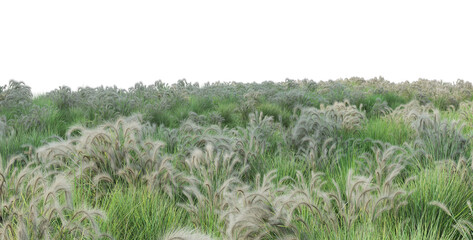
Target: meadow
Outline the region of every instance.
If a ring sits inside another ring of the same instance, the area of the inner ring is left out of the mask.
[[[165,240],[260,239],[473,239],[473,140],[473,84],[460,80],[454,83],[422,79],[412,82],[392,83],[381,77],[367,80],[355,77],[328,81],[288,80],[283,82],[198,84],[180,80],[170,85],[157,80],[152,86],[139,83],[128,89],[113,87],[79,88],[76,92],[65,86],[34,97],[29,86],[22,82],[11,80],[6,86],[0,86],[0,239],[161,239]]]

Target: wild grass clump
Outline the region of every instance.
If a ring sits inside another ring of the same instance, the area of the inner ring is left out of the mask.
[[[177,186],[178,175],[170,162],[172,158],[163,154],[164,143],[143,139],[146,128],[141,124],[139,115],[126,118],[121,118],[114,123],[105,124],[93,129],[88,129],[78,126],[70,128],[67,134],[68,138],[66,142],[58,143],[53,143],[37,150],[38,155],[44,162],[53,159],[62,161],[69,166],[74,169],[76,176],[87,181],[91,181],[95,187],[99,189],[103,187],[108,188],[118,183],[127,184],[133,187],[144,182],[150,188],[157,188],[172,196]]]
[[[387,117],[398,121],[403,121],[406,123],[410,124],[418,119],[418,117],[433,114],[437,110],[433,104],[429,103],[423,105],[417,100],[413,100],[407,104],[403,104],[399,106],[395,109],[389,114],[388,113]]]
[[[178,151],[178,147],[181,140],[179,133],[179,129],[174,129],[163,126],[165,125],[160,125],[156,130],[159,139],[166,143],[166,144],[165,148],[168,153],[174,153]]]
[[[15,157],[10,159],[7,165],[3,165],[3,160],[0,159],[0,197],[2,204],[2,208],[0,220],[0,237],[3,239],[97,239],[106,236],[102,234],[98,226],[97,221],[106,217],[103,211],[91,208],[84,205],[78,207],[73,205],[71,188],[71,184],[67,178],[63,175],[44,171],[39,163],[31,162],[20,168],[15,166],[21,163],[15,162],[23,159],[19,157]]]
[[[223,182],[228,179],[234,177],[237,179],[241,179],[248,170],[248,162],[244,161],[246,159],[241,159],[236,152],[221,150],[217,149],[211,144],[207,144],[204,150],[197,148],[196,147],[184,161],[186,171],[195,178],[213,183]]]
[[[179,129],[173,130],[161,126],[162,135],[165,141],[169,142],[171,146],[178,146],[177,151],[182,152],[186,152],[193,151],[193,147],[203,149],[209,144],[219,150],[224,150],[228,152],[236,152],[240,158],[250,161],[260,155],[271,151],[273,152],[277,150],[277,145],[275,141],[277,131],[281,129],[280,123],[274,123],[272,116],[266,116],[261,112],[257,111],[248,115],[249,122],[246,127],[240,127],[231,129],[217,125],[203,126],[196,123],[190,119],[188,119],[182,123]]]
[[[185,160],[185,170],[187,177],[187,184],[184,188],[183,193],[186,197],[187,202],[180,205],[190,213],[192,220],[196,226],[201,226],[201,219],[209,219],[214,228],[218,227],[218,223],[216,215],[216,211],[220,208],[223,203],[223,196],[226,190],[232,189],[241,182],[243,177],[249,169],[248,163],[240,159],[238,155],[234,152],[216,149],[213,145],[208,143],[204,151],[196,147]]]
[[[215,239],[210,236],[203,234],[198,231],[194,229],[188,229],[184,228],[182,229],[174,230],[166,234],[166,236],[162,239],[165,240],[210,240]]]
[[[374,223],[380,219],[384,219],[385,216],[394,216],[400,218],[399,209],[407,205],[406,199],[410,196],[406,188],[408,181],[401,183],[396,182],[402,168],[401,166],[394,166],[388,174],[382,173],[380,168],[378,168],[376,177],[369,176],[355,175],[353,170],[349,170],[343,189],[333,178],[332,182],[334,189],[329,191],[324,190],[326,184],[322,177],[322,173],[313,173],[310,179],[306,181],[301,173],[298,173],[298,177],[294,182],[294,195],[298,194],[301,198],[296,206],[301,214],[298,218],[304,221],[304,226],[311,226],[316,225],[320,229],[324,229],[328,232],[334,233],[348,231],[357,224],[366,223]]]
[[[375,116],[385,116],[390,114],[393,110],[388,104],[387,101],[383,101],[379,98],[376,98],[376,101],[372,107],[370,113]]]
[[[209,180],[203,187],[208,189],[199,190],[198,186],[186,189],[185,193],[188,198],[188,203],[182,206],[191,213],[191,216],[198,216],[192,221],[201,220],[194,223],[198,227],[206,229],[211,227],[217,230],[224,239],[297,239],[298,231],[292,223],[292,212],[294,203],[291,195],[286,192],[284,186],[273,183],[276,176],[275,171],[271,171],[262,177],[259,175],[255,177],[254,188],[241,182],[233,175],[223,182],[224,184],[213,190]],[[213,226],[205,226],[201,221],[204,219],[213,221]]]
[[[465,203],[473,198],[473,190],[468,185],[468,181],[463,173],[466,169],[464,164],[458,164],[452,161],[444,161],[427,168],[422,168],[417,172],[415,181],[408,185],[408,189],[413,192],[407,200],[408,204],[401,211],[401,215],[411,217],[408,226],[417,226],[424,231],[430,231],[433,238],[440,239],[458,239],[460,236],[453,227],[455,220],[445,212],[438,208],[438,204],[432,204],[432,202],[440,203],[448,207],[455,219],[468,219],[468,210]],[[467,169],[471,167],[468,163]]]
[[[348,231],[357,223],[369,222],[374,223],[379,219],[389,216],[401,217],[398,210],[404,207],[410,194],[406,187],[410,183],[410,179],[403,180],[400,176],[403,169],[400,161],[393,160],[389,162],[378,153],[375,160],[376,169],[369,170],[375,177],[355,176],[352,170],[349,171],[343,189],[336,181],[332,180],[334,190],[326,190],[325,182],[322,173],[312,173],[312,177],[307,181],[301,172],[297,173],[297,179],[285,177],[277,184],[273,183],[276,177],[275,170],[268,173],[262,178],[257,175],[254,184],[247,185],[238,180],[237,175],[227,174],[231,176],[218,188],[212,188],[212,184],[209,179],[204,186],[192,188],[192,194],[186,193],[189,202],[193,206],[184,206],[189,212],[200,215],[200,219],[217,218],[222,222],[216,223],[215,227],[222,230],[221,235],[228,239],[297,239],[308,234],[312,231],[309,226],[313,226],[333,232]],[[205,216],[201,214],[208,214],[209,207],[213,212],[212,216]],[[293,183],[288,186],[285,182]],[[395,151],[388,148],[386,151]],[[308,228],[299,228],[304,225]],[[196,226],[203,226],[196,223]],[[208,189],[200,190],[204,187]]]
[[[363,124],[366,119],[365,113],[361,111],[361,105],[359,109],[356,106],[350,105],[348,101],[336,102],[332,105],[327,106],[321,105],[321,109],[311,108],[302,108],[293,128],[291,137],[293,145],[300,147],[303,146],[304,138],[313,138],[322,140],[329,138],[337,138],[342,130],[351,131],[359,130],[363,125]],[[295,113],[300,109],[295,108]]]
[[[256,111],[249,114],[249,122],[246,128],[238,128],[239,132],[238,136],[234,136],[238,138],[237,147],[237,151],[239,151],[248,158],[248,155],[253,155],[253,157],[267,153],[269,151],[276,151],[277,146],[273,140],[276,138],[275,133],[282,128],[281,123],[275,122],[273,116],[269,116],[265,115],[261,112]]]
[[[294,126],[291,131],[290,138],[290,142],[292,146],[298,149],[304,146],[304,143],[307,138],[319,139],[323,140],[329,138],[337,137],[337,126],[324,115],[323,112],[315,108],[302,108],[300,114]]]
[[[468,154],[468,150],[471,137],[463,134],[463,125],[458,123],[457,121],[443,120],[438,109],[436,109],[432,103],[422,105],[417,101],[412,101],[409,103],[398,107],[390,114],[387,117],[395,121],[401,121],[409,124],[416,132],[416,140],[414,146],[419,149],[423,150],[427,155],[426,157],[430,159],[442,160],[449,159],[457,160],[463,155]]]
[[[7,120],[5,116],[0,116],[0,141],[1,141],[10,137],[14,135],[14,129],[10,126],[8,125]]]
[[[172,229],[187,227],[191,227],[189,216],[185,210],[177,206],[177,202],[165,194],[158,191],[150,190],[145,187],[130,188],[119,185],[103,197],[97,207],[104,210],[107,216],[107,220],[99,222],[100,228],[111,235],[115,239],[138,239],[142,240],[153,239],[161,239],[161,237]],[[80,197],[87,194],[88,189],[77,185],[75,194]]]
[[[23,82],[18,82],[11,79],[7,88],[0,93],[0,113],[5,115],[8,120],[8,124],[15,132],[33,130],[43,130],[46,126],[46,120],[52,111],[48,108],[43,108],[37,105],[33,104],[33,95],[30,87]]]
[[[202,149],[204,149],[208,144],[212,144],[216,149],[222,150],[233,151],[238,141],[239,140],[235,137],[238,136],[236,129],[232,129],[225,127],[221,127],[216,125],[206,126],[201,126],[197,124],[189,119],[188,119],[183,122],[177,132],[180,140],[179,145],[178,151],[186,153],[193,150],[196,147]]]
[[[409,143],[416,139],[416,133],[414,129],[408,124],[407,124],[402,121],[397,121],[389,119],[383,118],[370,118],[364,128],[360,130],[359,135],[352,135],[352,138],[359,141],[364,141],[365,139],[369,139],[378,140],[382,142],[388,142],[394,145],[402,146],[405,143]]]
[[[48,94],[53,100],[53,101],[58,109],[62,111],[69,111],[74,107],[75,107],[80,103],[77,94],[73,94],[71,88],[70,88],[66,86],[62,86],[48,93]]]
[[[298,157],[307,163],[314,171],[326,169],[327,167],[332,168],[337,164],[341,152],[336,150],[337,144],[341,142],[343,136],[347,133],[353,133],[360,130],[364,125],[366,118],[365,113],[355,106],[350,105],[348,101],[343,102],[336,102],[332,105],[327,106],[321,105],[321,109],[309,108],[300,109],[300,113],[289,136],[289,142],[292,147],[297,150]],[[299,111],[296,107],[295,112]]]
[[[407,166],[413,165],[415,161],[415,154],[412,153],[412,149],[407,147],[403,147],[380,141],[368,139],[364,141],[370,141],[371,145],[371,149],[361,154],[360,158],[357,162],[359,167],[363,174],[372,174],[379,178],[380,176],[384,176],[389,173],[398,168],[403,168]]]
[[[336,102],[331,105],[325,106],[322,104],[320,107],[320,109],[328,119],[334,122],[338,125],[345,130],[357,130],[361,128],[366,118],[365,114],[362,110],[362,105],[359,106],[359,108],[353,105],[350,105],[350,101],[346,100],[342,102]]]
[[[460,120],[462,121],[470,127],[473,127],[473,101],[463,101],[465,102],[461,102],[459,105],[458,111],[460,116]]]
[[[29,108],[27,113],[16,117],[14,121],[12,121],[16,129],[21,129],[21,131],[30,131],[34,129],[35,131],[42,130],[47,130],[48,126],[52,121],[52,115],[55,113],[51,109],[38,106],[34,105]],[[57,124],[59,123],[54,123]]]
[[[312,138],[308,138],[304,141],[308,144],[305,148],[300,148],[299,152],[298,157],[301,161],[305,162],[312,171],[322,171],[328,169],[333,169],[337,165],[340,158],[343,153],[341,148],[337,148],[337,142],[332,138],[328,138],[323,142],[321,142],[317,139]]]
[[[221,124],[224,120],[225,119],[216,112],[213,112],[208,115],[210,116],[200,115],[194,112],[189,112],[188,116],[188,120],[189,119],[197,124],[202,125],[221,125]]]
[[[310,96],[308,91],[300,89],[289,89],[291,90],[283,91],[279,91],[272,96],[271,101],[284,108],[287,110],[291,111],[294,107],[299,106],[314,106],[313,103],[316,99]]]
[[[120,116],[129,116],[133,111],[133,110],[138,108],[139,104],[137,96],[132,94],[128,94],[126,90],[116,88],[116,86],[112,87],[105,87],[101,86],[96,88],[84,87],[79,88],[78,91],[73,93],[73,99],[78,102],[78,107],[84,111],[87,119],[93,120],[97,123],[116,119]]]
[[[221,208],[220,219],[224,221],[225,225],[225,230],[224,235],[228,239],[297,239],[298,231],[292,223],[292,212],[295,201],[290,194],[286,193],[285,187],[278,184],[273,183],[276,176],[274,171],[270,171],[262,177],[258,175],[255,180],[254,188],[247,186],[243,186],[232,191],[225,191],[224,196],[224,202]]]
[[[33,98],[29,87],[20,82],[10,81],[9,86],[0,87],[0,118],[0,147],[2,154],[15,157],[1,166],[0,189],[3,209],[0,218],[0,237],[15,239],[33,239],[50,238],[65,239],[106,237],[105,232],[118,239],[376,239],[382,235],[394,239],[445,239],[468,238],[473,231],[473,219],[470,203],[473,199],[471,159],[466,158],[472,151],[470,119],[473,84],[463,81],[452,83],[421,80],[396,84],[380,78],[368,79],[355,78],[320,81],[288,79],[284,82],[192,84],[183,79],[170,86],[159,81],[147,86],[139,82],[127,90],[115,87],[81,88],[76,92],[64,86],[50,93]],[[146,121],[134,113],[142,113]]]
[[[425,115],[417,117],[417,121],[413,122],[413,126],[417,133],[417,143],[419,147],[429,154],[432,159],[442,160],[447,159],[457,160],[462,156],[467,155],[470,142],[472,136],[465,136],[462,132],[463,125],[459,125],[457,121],[442,120],[439,113],[437,112],[430,116]]]
[[[19,114],[26,108],[32,106],[32,99],[33,97],[30,86],[25,85],[25,83],[20,81],[10,80],[8,86],[0,92],[0,109],[15,112],[15,114]]]
[[[307,228],[306,231],[318,237],[339,237],[356,230],[361,226],[370,226],[374,227],[390,218],[403,219],[404,215],[400,214],[400,210],[406,207],[411,192],[407,187],[414,177],[404,176],[404,152],[401,148],[387,144],[375,142],[371,154],[366,154],[361,160],[362,165],[360,169],[362,174],[356,175],[354,169],[349,169],[344,182],[336,178],[331,179],[331,184],[327,184],[325,174],[321,172],[312,172],[311,177],[307,178],[301,172],[297,172],[297,179],[292,179],[293,185],[293,196],[298,196],[297,201],[294,219],[300,219]],[[314,233],[313,226],[318,230]]]

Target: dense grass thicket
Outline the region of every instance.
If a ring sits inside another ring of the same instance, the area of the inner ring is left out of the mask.
[[[65,86],[33,98],[30,88],[22,82],[12,81],[0,88],[0,239],[13,239],[286,239],[473,239],[473,141],[473,85],[469,82],[446,83],[421,79],[414,82],[392,83],[381,78],[369,79],[351,78],[333,81],[287,80],[281,83],[268,82],[247,84],[237,83],[191,84],[182,79],[171,86],[158,81],[148,86],[138,83],[127,90],[114,87],[79,88],[76,92]]]

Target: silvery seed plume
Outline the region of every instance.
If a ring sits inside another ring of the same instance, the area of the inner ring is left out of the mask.
[[[460,119],[471,127],[473,127],[473,101],[464,101],[459,104],[459,106],[458,111],[460,115]]]
[[[315,139],[311,137],[304,137],[302,140],[306,147],[300,147],[298,151],[298,156],[302,161],[306,162],[311,169],[314,170],[332,169],[338,162],[342,150],[337,148],[337,141],[332,138],[327,138],[322,143],[319,139]]]
[[[275,171],[271,171],[262,177],[258,175],[255,182],[256,186],[252,191],[249,187],[244,187],[231,190],[225,192],[223,208],[219,214],[226,227],[225,236],[229,239],[269,239],[286,237],[295,234],[295,229],[291,221],[292,213],[290,211],[293,200],[290,195],[285,194],[285,189],[277,186],[273,183],[275,176]]]
[[[7,122],[7,120],[5,116],[0,116],[0,141],[4,140],[8,140],[8,138],[13,136],[15,133],[14,129],[13,127],[8,125]]]
[[[419,146],[426,152],[432,155],[434,159],[442,160],[449,159],[457,160],[466,152],[473,135],[463,135],[463,125],[455,121],[443,120],[438,112],[436,112],[430,116],[423,116],[422,118],[418,118],[413,124],[417,134],[417,141],[421,143]]]
[[[350,105],[350,101],[346,100],[343,102],[336,102],[331,105],[327,106],[321,106],[321,110],[325,115],[327,117],[331,120],[337,122],[343,129],[353,130],[361,128],[362,124],[366,119],[365,113],[361,110],[363,106],[358,107]]]
[[[389,114],[385,117],[398,121],[403,121],[407,123],[411,123],[416,120],[418,116],[422,114],[426,114],[428,115],[432,114],[436,111],[438,111],[433,104],[430,103],[423,105],[417,100],[413,100],[407,104],[403,104],[399,106],[395,109]]]
[[[389,107],[387,102],[385,101],[381,101],[381,99],[380,98],[376,98],[376,101],[374,105],[372,106],[371,113],[376,116],[385,116],[390,114],[393,110],[391,107]]]
[[[192,230],[184,228],[185,229],[179,229],[171,231],[168,233],[166,235],[163,239],[164,240],[210,240],[215,239],[211,237],[211,236],[203,234],[196,230]]]
[[[60,239],[66,237],[78,237],[82,236],[86,233],[92,239],[99,237],[99,233],[95,223],[96,219],[104,216],[101,214],[93,214],[98,211],[91,209],[87,210],[89,214],[87,218],[82,217],[76,221],[75,215],[70,213],[76,211],[72,203],[71,184],[64,175],[56,174],[50,174],[43,168],[41,163],[32,160],[20,170],[13,163],[17,158],[11,158],[7,166],[2,165],[1,172],[2,179],[1,186],[2,212],[0,225],[0,237],[7,239]]]
[[[72,169],[76,169],[75,175],[84,181],[88,181],[102,192],[111,189],[107,186],[120,182],[130,185],[135,185],[145,182],[150,189],[156,189],[172,195],[178,184],[177,180],[179,176],[170,162],[170,158],[164,155],[163,151],[165,144],[159,141],[152,141],[144,139],[146,125],[141,124],[141,116],[135,115],[125,118],[119,118],[116,122],[103,124],[93,129],[77,126],[70,128],[67,134],[68,138],[66,142],[52,143],[37,150],[37,157],[46,161],[53,159],[62,161]]]

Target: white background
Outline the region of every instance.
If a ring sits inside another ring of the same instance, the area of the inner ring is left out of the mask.
[[[262,1],[256,0],[240,1],[117,1],[89,0],[73,1],[25,1],[0,1],[0,84],[7,84],[10,79],[21,81],[32,87],[34,93],[42,93],[66,84],[74,89],[80,86],[116,85],[126,89],[139,81],[150,84],[159,79],[168,83],[174,83],[179,79],[186,78],[188,82],[238,81],[243,82],[282,81],[287,78],[296,79],[308,78],[318,81],[356,76],[367,78],[382,76],[388,80],[397,82],[421,78],[434,79],[452,82],[461,79],[473,82],[473,19],[472,8],[467,1],[332,1]]]

